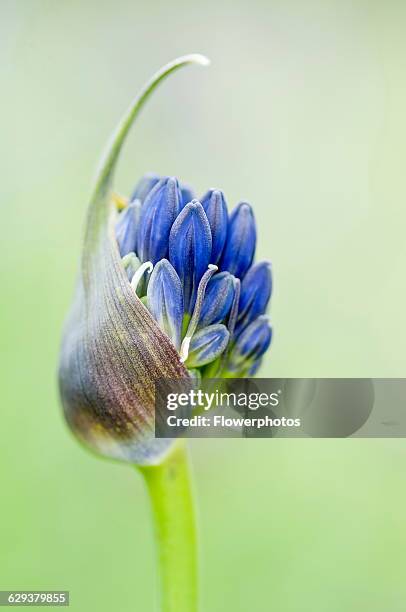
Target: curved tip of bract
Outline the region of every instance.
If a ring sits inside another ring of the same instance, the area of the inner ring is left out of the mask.
[[[197,64],[207,67],[211,64],[211,60],[206,56],[202,54],[197,53],[195,54],[191,54],[190,57],[193,58],[192,61]]]

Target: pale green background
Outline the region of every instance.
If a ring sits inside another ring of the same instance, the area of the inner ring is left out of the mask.
[[[158,91],[133,133],[119,169],[116,186],[125,193],[145,170],[174,174],[194,184],[199,193],[211,186],[223,187],[231,204],[244,197],[254,204],[260,230],[259,254],[273,261],[275,289],[271,312],[276,336],[263,376],[405,376],[405,306],[406,7],[402,1],[311,1],[305,0],[173,2],[2,0],[0,13],[1,93],[1,306],[0,589],[70,589],[73,611],[151,611],[154,604],[154,554],[146,496],[140,476],[131,468],[99,461],[79,447],[64,426],[58,401],[55,374],[61,325],[71,297],[87,199],[97,160],[107,137],[138,87],[158,66],[180,54],[198,50],[212,57],[211,69],[189,68]],[[195,441],[191,444],[201,527],[203,612],[354,612],[404,612],[406,605],[406,441],[360,440]]]

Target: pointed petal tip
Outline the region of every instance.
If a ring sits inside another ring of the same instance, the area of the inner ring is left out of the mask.
[[[195,198],[193,200],[187,204],[186,203],[185,209],[191,210],[192,211],[196,211],[201,209],[199,208],[203,208],[201,203],[200,202],[200,201]]]
[[[254,214],[253,208],[252,206],[249,202],[245,201],[240,201],[236,206],[234,210],[236,211],[238,210],[239,211],[250,212],[253,216]]]

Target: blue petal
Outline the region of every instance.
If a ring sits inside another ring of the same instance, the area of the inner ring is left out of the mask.
[[[179,213],[181,197],[179,186],[176,178],[162,178],[149,193],[142,206],[137,238],[137,252],[141,262],[150,261],[154,264],[168,255],[168,241],[172,225]]]
[[[149,280],[147,292],[147,305],[150,312],[161,328],[171,339],[178,351],[181,343],[181,332],[183,317],[183,294],[180,280],[176,272],[170,263],[166,259],[162,259],[155,266]]]
[[[206,216],[200,203],[195,200],[186,205],[177,218],[172,227],[169,239],[169,259],[177,272],[183,286],[185,310],[189,313],[193,313],[199,282],[207,268],[209,263],[212,245],[210,227]]]
[[[241,283],[241,292],[239,306],[238,322],[236,328],[236,334],[238,334],[250,323],[260,315],[264,314],[269,301],[272,289],[271,264],[265,261],[254,265],[249,269]]]
[[[137,233],[137,227],[139,223],[140,209],[140,205],[139,201],[131,203],[120,213],[116,224],[115,231],[121,257],[123,257],[129,253],[136,251]]]
[[[212,234],[212,246],[211,263],[216,264],[219,262],[227,237],[228,215],[227,207],[223,192],[219,190],[215,190],[211,189],[202,198],[201,203],[204,209],[209,222]]]
[[[158,183],[161,178],[158,174],[148,173],[140,179],[136,186],[130,199],[130,201],[134,201],[136,199],[140,200],[142,204],[146,197],[153,187]]]
[[[226,270],[238,277],[242,278],[251,265],[254,257],[256,244],[256,228],[255,221],[252,209],[248,203],[242,202],[231,213],[228,226],[227,238],[222,257],[220,267],[223,271]]]
[[[252,322],[248,326],[240,335],[237,340],[229,355],[230,369],[235,370],[242,370],[246,368],[251,368],[256,361],[266,352],[270,345],[272,337],[272,330],[267,316],[262,315]]]
[[[250,368],[247,373],[248,377],[252,377],[255,376],[255,375],[259,369],[262,363],[262,358],[260,358],[256,360]]]
[[[210,280],[207,286],[200,316],[199,323],[199,328],[206,327],[211,324],[218,323],[225,319],[229,312],[234,298],[234,277],[227,272],[223,272],[215,275]]]
[[[189,186],[182,183],[180,185],[182,202],[181,203],[182,208],[192,201],[195,197],[195,195],[193,191]]]
[[[186,363],[188,368],[200,367],[213,361],[223,353],[228,343],[229,337],[229,333],[226,327],[220,324],[215,324],[202,329],[195,334],[192,339],[190,345],[188,357]]]

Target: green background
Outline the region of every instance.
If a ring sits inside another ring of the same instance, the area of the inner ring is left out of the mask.
[[[213,60],[210,69],[189,68],[171,78],[156,94],[134,130],[120,164],[116,187],[125,194],[145,170],[176,175],[194,185],[199,193],[212,186],[223,188],[231,205],[244,198],[254,205],[259,227],[259,256],[272,259],[275,288],[271,310],[275,333],[272,349],[262,372],[264,376],[392,377],[405,375],[405,271],[406,37],[406,6],[400,1],[238,1],[173,2],[3,0],[0,8],[1,96],[1,302],[0,589],[70,589],[73,611],[153,611],[155,598],[154,552],[147,498],[141,478],[132,468],[95,459],[77,444],[63,423],[55,380],[60,331],[71,297],[92,176],[102,148],[124,109],[145,79],[165,61],[188,52],[204,52]],[[191,442],[201,529],[203,611],[350,612],[404,612],[406,595],[406,443],[402,440],[308,440],[201,440]]]

